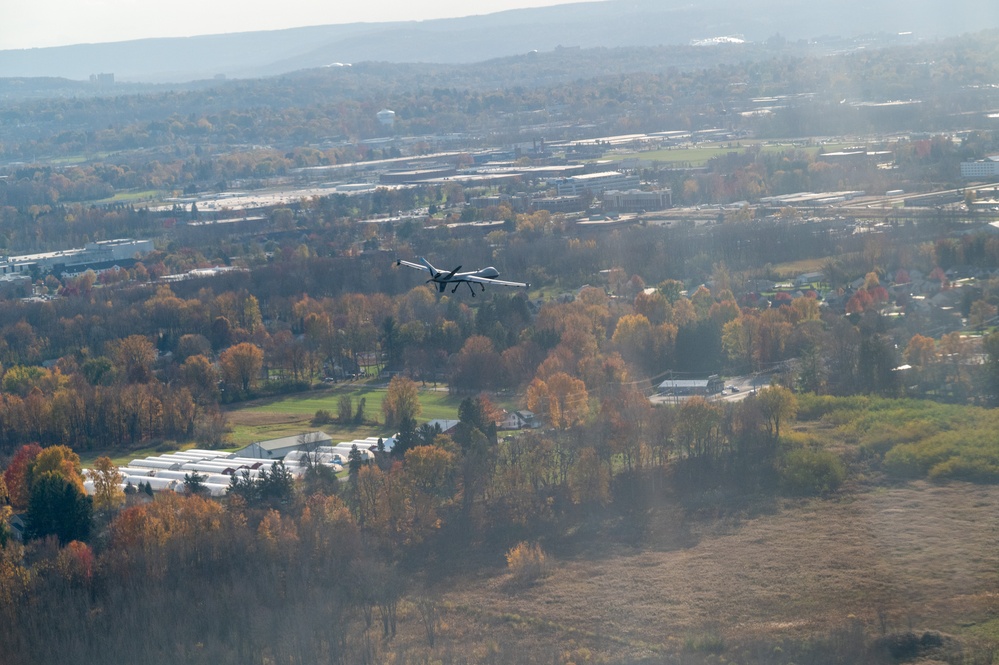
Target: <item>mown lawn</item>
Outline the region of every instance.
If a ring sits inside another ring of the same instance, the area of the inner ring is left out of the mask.
[[[142,190],[136,191],[117,192],[111,197],[95,202],[98,203],[134,203],[142,201],[152,201],[165,195],[161,190]]]
[[[388,388],[360,383],[337,384],[332,388],[285,396],[234,406],[226,413],[232,430],[232,442],[237,445],[245,445],[256,441],[295,435],[305,431],[320,429],[339,441],[370,436],[386,437],[395,434],[383,425],[382,403]],[[417,422],[421,423],[434,419],[456,419],[460,403],[464,396],[451,396],[443,384],[435,388],[429,384],[420,389],[419,396],[422,410]],[[336,418],[340,397],[349,394],[356,410],[361,399],[365,399],[364,412],[364,423],[348,425],[329,423],[317,427],[311,424],[317,411],[326,410]],[[495,400],[498,404],[508,409],[517,407],[513,400]]]
[[[388,437],[395,433],[384,426],[381,404],[388,388],[364,383],[344,383],[329,388],[230,405],[226,414],[231,431],[228,444],[223,450],[235,450],[254,442],[296,435],[309,431],[319,430],[328,434],[336,441],[346,441],[373,436]],[[418,420],[419,424],[435,419],[457,419],[458,408],[464,396],[451,396],[444,384],[438,384],[437,389],[429,384],[419,391],[422,410]],[[108,455],[117,466],[123,466],[133,459],[163,454],[176,450],[199,447],[194,441],[180,444],[158,444],[128,451],[114,450],[95,450],[80,454],[83,467],[91,466],[98,456]],[[326,410],[336,419],[339,399],[343,395],[349,395],[356,410],[361,399],[365,399],[364,422],[355,424],[340,424],[336,422],[313,425],[313,419],[317,411]],[[509,410],[520,408],[515,395],[491,398],[496,405]]]

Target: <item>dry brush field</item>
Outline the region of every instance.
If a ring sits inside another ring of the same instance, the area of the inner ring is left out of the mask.
[[[999,487],[956,483],[941,486],[919,482],[893,488],[850,491],[832,498],[787,503],[765,514],[739,519],[726,518],[688,522],[666,510],[649,518],[640,546],[590,540],[579,550],[555,554],[550,576],[528,588],[512,588],[507,575],[466,579],[443,596],[449,608],[443,642],[465,654],[486,648],[505,651],[513,644],[532,649],[539,662],[572,660],[600,662],[674,662],[676,658],[720,657],[696,653],[706,636],[711,649],[738,662],[740,649],[790,640],[808,640],[846,630],[873,638],[885,632],[935,630],[956,636],[961,644],[988,648],[996,642],[993,621],[999,611]]]

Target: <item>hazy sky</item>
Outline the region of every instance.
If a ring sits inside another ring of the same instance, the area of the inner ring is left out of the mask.
[[[185,36],[355,22],[380,22],[398,20],[416,20],[486,14],[507,9],[565,4],[571,0],[478,0],[472,3],[455,0],[99,0],[2,0],[0,16],[0,50],[117,41],[154,37]]]

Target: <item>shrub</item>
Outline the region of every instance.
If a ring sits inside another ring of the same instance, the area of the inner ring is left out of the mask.
[[[995,482],[999,476],[999,454],[994,443],[994,430],[985,423],[973,424],[956,431],[940,432],[915,443],[899,444],[885,454],[884,467],[889,474],[904,478],[919,478],[927,476],[934,480],[954,479],[975,482]]]
[[[333,415],[329,410],[321,409],[316,411],[312,419],[312,426],[319,426],[332,423],[334,419]]]
[[[713,631],[701,633],[690,635],[685,638],[684,645],[687,651],[711,654],[722,654],[725,650],[725,642],[723,636]]]
[[[507,564],[514,581],[523,584],[530,584],[548,575],[548,567],[547,556],[538,543],[521,542],[506,553]]]
[[[787,493],[800,496],[817,495],[836,490],[842,483],[846,475],[846,470],[842,461],[832,452],[800,448],[788,452],[781,460],[778,468],[780,487]]]
[[[175,441],[164,441],[155,447],[155,451],[161,453],[167,453],[176,451],[180,449],[180,444]]]

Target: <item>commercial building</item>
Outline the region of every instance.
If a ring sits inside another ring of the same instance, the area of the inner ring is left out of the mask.
[[[606,171],[594,173],[570,176],[556,182],[557,195],[562,196],[574,196],[586,194],[596,196],[607,190],[623,190],[638,189],[640,182],[638,176],[627,175],[618,171]]]
[[[82,248],[35,254],[0,257],[0,275],[30,273],[33,268],[43,273],[52,272],[73,274],[92,269],[96,271],[116,265],[126,267],[140,257],[154,250],[154,245],[152,240],[116,239],[89,243]]]
[[[574,195],[572,196],[542,197],[531,199],[530,206],[532,210],[545,210],[552,213],[564,213],[581,212],[587,208],[588,202],[582,195]]]
[[[960,165],[960,174],[962,178],[990,178],[999,176],[999,155],[991,156],[983,160],[968,162],[962,162]]]
[[[720,377],[716,375],[712,375],[706,379],[668,379],[659,384],[658,390],[659,394],[679,396],[710,395],[719,393],[724,389],[724,385]]]
[[[610,212],[636,213],[646,211],[654,211],[663,210],[671,207],[671,190],[662,190],[644,191],[633,189],[628,191],[612,190],[605,191],[602,196],[604,210]]]

